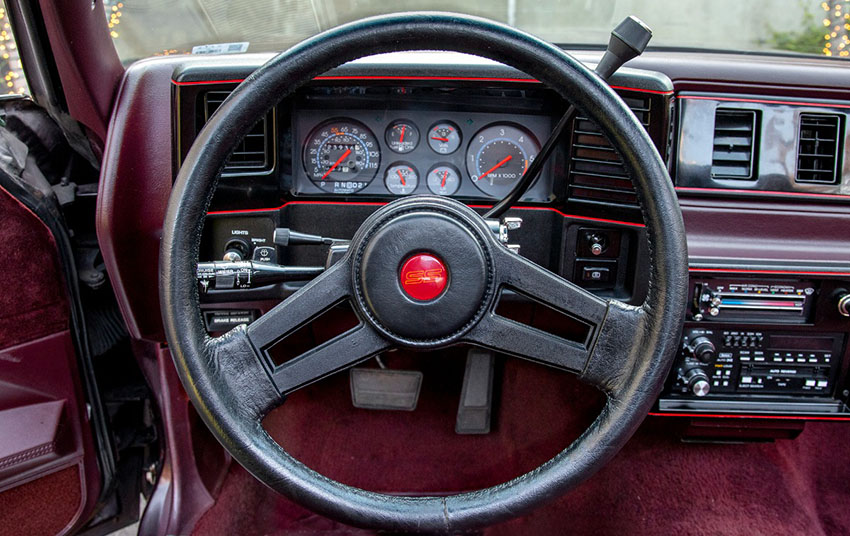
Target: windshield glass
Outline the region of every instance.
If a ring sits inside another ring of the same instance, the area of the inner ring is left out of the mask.
[[[555,43],[567,46],[604,46],[613,27],[627,15],[637,15],[653,29],[652,47],[695,48],[716,50],[789,52],[846,58],[850,52],[850,1],[836,0],[465,0],[306,0],[103,0],[107,18],[116,49],[124,62],[154,55],[188,53],[255,52],[280,51],[305,38],[337,25],[371,15],[414,10],[438,10],[459,11],[504,22]]]

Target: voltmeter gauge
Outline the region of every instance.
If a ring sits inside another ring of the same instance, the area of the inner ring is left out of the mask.
[[[395,195],[408,195],[414,191],[418,185],[418,174],[415,168],[409,164],[400,162],[393,164],[387,168],[385,175],[385,183],[388,190]]]
[[[438,195],[449,196],[454,194],[458,189],[460,185],[460,174],[456,167],[449,164],[438,164],[429,171],[427,177],[426,182],[428,187],[431,192]]]
[[[428,136],[428,143],[432,150],[439,154],[450,154],[455,152],[461,145],[461,137],[459,128],[453,123],[447,121],[443,121],[436,124],[429,129]]]

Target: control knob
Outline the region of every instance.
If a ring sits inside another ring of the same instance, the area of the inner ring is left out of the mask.
[[[837,301],[837,305],[839,314],[846,317],[850,317],[850,292],[845,292],[840,294]]]
[[[222,258],[226,261],[233,262],[239,262],[247,259],[250,253],[250,246],[244,240],[238,239],[232,239],[225,246],[225,252]]]
[[[713,342],[708,337],[702,336],[694,338],[689,347],[690,351],[695,358],[702,363],[707,364],[711,362],[714,358],[716,353],[716,348]]]
[[[710,392],[710,384],[708,375],[700,368],[693,368],[684,373],[684,380],[687,385],[690,392],[698,397],[704,397]]]

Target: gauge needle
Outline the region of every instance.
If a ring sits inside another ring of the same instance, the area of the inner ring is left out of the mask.
[[[402,186],[406,186],[406,182],[404,176],[400,170],[397,170],[397,173],[399,176]]]
[[[479,179],[477,180],[481,180],[489,174],[506,163],[512,159],[512,155],[509,155],[503,159],[484,173],[480,175]]]
[[[406,125],[403,125],[401,130],[399,143],[403,143]]]
[[[431,137],[431,139],[444,142],[448,142],[449,141],[448,138],[438,137]]]
[[[442,177],[441,187],[445,187],[448,171],[444,171],[443,178]]]
[[[323,175],[320,180],[324,180],[341,162],[351,154],[351,149],[347,149],[339,158]]]

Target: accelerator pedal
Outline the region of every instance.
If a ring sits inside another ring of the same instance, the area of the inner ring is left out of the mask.
[[[490,432],[491,426],[492,399],[495,358],[493,352],[477,348],[473,348],[468,351],[460,401],[458,410],[455,430],[457,434],[467,435],[476,434],[486,434]]]

